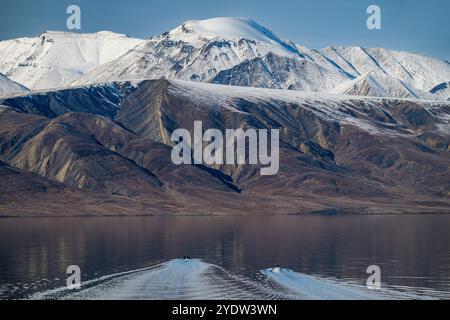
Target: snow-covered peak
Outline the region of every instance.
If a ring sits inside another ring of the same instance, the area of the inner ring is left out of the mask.
[[[214,38],[216,37],[224,39],[241,38],[250,39],[263,42],[278,43],[282,42],[279,38],[270,31],[253,20],[248,18],[226,17],[220,17],[218,18],[214,18],[203,20],[191,20],[182,24],[181,28],[183,28],[185,32],[198,34],[206,38]]]
[[[218,17],[204,20],[191,20],[186,22],[169,32],[169,36],[173,39],[194,43],[198,41],[208,41],[214,39],[228,40],[243,39],[252,40],[284,48],[284,49],[295,52],[295,48],[280,38],[271,31],[249,18],[237,17]]]
[[[279,59],[290,59],[292,67],[298,71],[310,67],[302,65],[304,58],[292,43],[283,41],[272,32],[250,19],[244,18],[214,18],[205,20],[188,21],[173,30],[151,38],[134,49],[118,58],[95,69],[79,78],[73,85],[77,85],[121,79],[170,78],[206,82],[213,81],[218,72],[229,70],[243,63],[263,59],[267,60],[267,64],[276,64]],[[281,86],[277,84],[272,85],[272,75],[268,75],[268,79],[264,80],[262,86],[277,87],[287,87],[297,80],[283,77]],[[272,66],[278,70],[280,66]],[[335,76],[331,81],[335,84]],[[261,62],[255,61],[258,66]],[[285,86],[284,82],[290,82]],[[303,59],[299,63],[298,59]]]

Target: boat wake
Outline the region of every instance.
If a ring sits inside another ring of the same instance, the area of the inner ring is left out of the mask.
[[[416,295],[386,288],[378,290],[373,290],[369,289],[365,286],[345,281],[324,278],[298,273],[288,269],[275,268],[267,269],[261,271],[267,278],[290,291],[289,299],[312,300],[366,300],[407,299],[426,299],[430,297]]]
[[[424,298],[390,290],[372,291],[363,286],[341,281],[328,279],[302,274],[287,269],[277,268],[261,270],[262,279],[254,280],[238,275],[232,274],[217,265],[210,264],[197,259],[175,259],[155,266],[109,275],[83,282],[80,289],[70,289],[63,287],[34,294],[30,299],[70,299],[91,300],[102,299],[125,300],[152,300],[156,299],[169,300],[245,300],[302,299],[347,300],[395,299],[413,299]]]
[[[175,259],[152,267],[106,276],[83,283],[81,289],[77,290],[62,288],[51,290],[33,295],[30,299],[86,299],[90,300],[101,299],[111,299],[115,300],[130,299],[172,299],[179,300],[202,299],[206,300],[233,299],[239,300],[262,299],[278,299],[282,298],[276,285],[272,287],[263,285],[243,277],[231,274],[220,267],[197,259]]]

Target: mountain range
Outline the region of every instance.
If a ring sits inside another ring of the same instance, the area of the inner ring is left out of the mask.
[[[0,216],[158,215],[171,214],[216,215],[228,214],[375,213],[448,213],[450,206],[450,110],[449,91],[450,67],[447,61],[392,50],[340,47],[312,50],[280,38],[254,21],[243,18],[217,18],[201,21],[189,21],[171,31],[144,41],[106,32],[88,35],[50,32],[36,39],[0,41],[2,82],[14,87],[0,95]],[[174,165],[171,160],[171,133],[178,128],[185,128],[193,135],[193,121],[202,121],[204,129],[251,128],[280,130],[280,170],[276,176],[260,176],[260,165]],[[10,57],[3,59],[5,50],[10,50]]]
[[[390,98],[373,98],[273,89],[262,89],[162,79],[88,86],[78,88],[18,95],[0,100],[0,158],[2,166],[0,212],[4,215],[40,215],[195,214],[265,214],[317,212],[324,213],[375,213],[448,212],[450,201],[450,103]],[[280,172],[274,176],[260,176],[259,165],[223,165],[219,166],[187,165],[176,166],[172,163],[170,135],[175,128],[186,128],[193,134],[194,120],[202,120],[204,128],[239,128],[280,129]]]
[[[36,38],[21,38],[0,42],[0,71],[12,80],[32,89],[46,89],[71,85],[76,86],[111,81],[164,78],[242,86],[362,95],[441,100],[449,98],[432,91],[450,80],[450,65],[448,61],[410,53],[378,48],[348,47],[330,47],[319,50],[309,48],[279,37],[270,30],[247,18],[228,18],[224,17],[198,21],[189,21],[170,31],[144,40],[130,38],[124,35],[105,31],[92,34],[82,34],[62,32],[47,32]]]

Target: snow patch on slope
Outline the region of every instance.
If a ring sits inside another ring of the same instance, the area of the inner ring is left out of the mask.
[[[381,110],[380,102],[397,101],[407,101],[425,103],[428,111],[434,116],[443,119],[443,115],[434,115],[434,110],[442,110],[443,106],[448,107],[450,103],[444,102],[415,99],[355,96],[313,92],[307,92],[291,90],[268,89],[210,84],[176,80],[169,80],[170,84],[168,91],[199,104],[208,105],[212,108],[225,108],[235,112],[246,113],[239,103],[243,99],[254,102],[257,107],[261,109],[261,115],[268,110],[264,110],[267,101],[278,109],[280,113],[285,113],[286,104],[301,104],[303,108],[312,112],[317,116],[328,121],[336,121],[345,124],[356,126],[363,130],[375,135],[397,135],[401,133],[386,127],[377,126],[372,120],[364,118],[364,113],[358,108],[365,107]]]
[[[29,91],[27,88],[18,83],[13,81],[1,73],[0,74],[0,96],[3,95],[7,95],[16,93]]]
[[[387,92],[380,83],[376,80],[374,76],[371,75],[371,72],[369,72],[353,80],[341,84],[331,91],[332,93],[343,94],[355,95],[378,96],[376,97],[388,96]]]

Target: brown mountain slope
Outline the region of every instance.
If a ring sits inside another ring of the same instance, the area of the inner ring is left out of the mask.
[[[65,113],[52,119],[23,112],[33,112],[32,106],[20,113],[6,107],[0,108],[0,159],[17,168],[38,174],[89,196],[77,203],[80,212],[86,212],[86,200],[91,214],[165,214],[265,214],[318,212],[337,213],[450,212],[450,160],[448,147],[450,139],[450,104],[412,100],[348,97],[312,94],[290,91],[246,88],[163,80],[142,81],[135,91],[126,93],[114,121],[98,115],[83,113]],[[170,159],[171,148],[170,135],[176,128],[186,128],[193,134],[193,122],[201,120],[204,130],[236,128],[280,129],[280,170],[276,176],[260,176],[260,165],[187,165],[175,166]],[[6,206],[0,202],[0,214]]]
[[[92,215],[99,216],[108,215],[143,214],[154,215],[163,213],[168,214],[175,214],[177,211],[175,207],[166,201],[154,198],[150,199],[144,198],[139,201],[122,196],[107,196],[103,193],[83,190],[75,188],[71,188],[59,183],[39,176],[39,175],[14,168],[0,160],[0,211],[0,216],[85,216]]]
[[[16,94],[10,97],[0,98],[0,104],[14,108],[19,111],[24,112],[28,112],[52,118],[70,112],[80,112],[91,113],[113,118],[116,114],[121,102],[126,95],[134,91],[135,87],[132,83],[125,81],[118,83],[109,83],[79,87],[68,88],[52,91],[35,91]]]
[[[447,149],[436,147],[435,143],[422,139],[424,134],[433,134],[444,145],[449,141],[448,124],[449,105],[396,99],[379,99],[347,98],[311,95],[301,93],[217,86],[173,81],[149,81],[144,83],[131,95],[125,99],[115,121],[140,135],[165,143],[170,143],[169,138],[172,131],[177,128],[187,128],[193,136],[193,121],[202,120],[204,130],[211,128],[281,128],[280,173],[272,177],[259,176],[258,166],[222,166],[218,168],[225,174],[230,175],[245,193],[296,195],[310,200],[319,197],[339,198],[339,201],[372,201],[391,204],[402,202],[415,204],[435,201],[438,206],[448,207],[450,187],[450,158]]]

